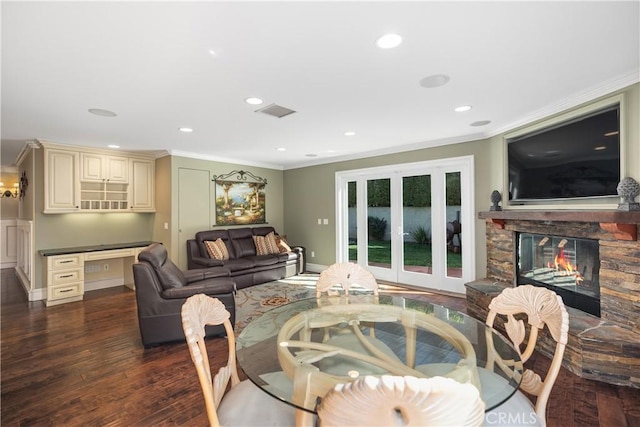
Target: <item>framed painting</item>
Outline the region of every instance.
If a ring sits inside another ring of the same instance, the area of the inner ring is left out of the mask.
[[[214,176],[215,188],[216,225],[231,225],[266,224],[266,179],[260,178],[247,171],[234,171],[227,174],[218,176]]]

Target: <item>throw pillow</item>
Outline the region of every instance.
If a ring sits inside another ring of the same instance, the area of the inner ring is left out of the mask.
[[[275,233],[273,232],[269,232],[265,237],[265,242],[268,250],[270,254],[276,254],[280,253],[280,251],[277,243],[275,237]]]
[[[277,235],[275,237],[278,248],[280,253],[292,252],[291,251],[291,249],[286,240],[285,236],[281,236]]]
[[[259,255],[266,255],[270,253],[267,246],[265,237],[263,236],[253,236],[253,238],[256,248],[256,254]]]
[[[213,241],[205,241],[205,246],[210,257],[214,259],[221,260],[229,260],[229,254],[225,244],[222,239],[218,238],[217,240]]]

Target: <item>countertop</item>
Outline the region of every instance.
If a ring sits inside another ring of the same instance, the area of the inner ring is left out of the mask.
[[[125,249],[139,247],[145,247],[153,243],[152,241],[140,241],[138,242],[117,243],[111,244],[106,244],[72,247],[63,248],[43,249],[38,251],[39,254],[43,256],[52,256],[76,253],[83,253],[119,249]]]

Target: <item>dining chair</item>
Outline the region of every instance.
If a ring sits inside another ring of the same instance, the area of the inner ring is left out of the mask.
[[[334,263],[321,273],[316,284],[316,296],[319,306],[330,304],[349,304],[353,299],[350,293],[351,289],[361,288],[372,292],[373,302],[377,304],[379,293],[378,284],[373,274],[360,265],[350,262]],[[324,328],[323,342],[366,354],[382,354],[391,359],[400,360],[387,344],[376,338],[373,324],[365,322],[340,327],[336,326]],[[350,371],[356,370],[363,374],[381,374],[386,372],[380,368],[340,356],[321,361],[323,371],[338,375],[345,375]],[[368,337],[359,333],[364,328],[368,329]]]
[[[520,354],[522,363],[526,363],[534,352],[540,332],[546,326],[556,345],[551,363],[543,378],[531,369],[524,369],[519,389],[537,398],[535,403],[519,390],[506,402],[487,413],[485,420],[488,425],[510,425],[517,421],[531,425],[535,422],[542,426],[546,425],[546,409],[550,394],[560,370],[568,337],[569,316],[560,296],[546,288],[529,285],[521,285],[514,288],[506,288],[490,302],[486,325],[493,327],[497,318],[505,319],[504,327],[508,336]],[[495,352],[488,351],[487,369],[497,363],[507,374],[509,369],[509,361],[503,361]],[[525,326],[522,315],[526,315],[529,328]],[[488,345],[492,346],[492,341],[488,339]],[[528,328],[528,339],[525,340]]]
[[[485,405],[480,397],[478,389],[469,383],[460,383],[452,379],[443,377],[419,378],[408,376],[398,376],[384,375],[380,377],[366,376],[353,382],[337,384],[322,400],[318,408],[319,427],[371,426],[479,426],[483,423]]]
[[[293,407],[271,396],[248,380],[240,381],[237,370],[235,348],[235,338],[230,319],[230,314],[220,300],[200,294],[188,298],[181,309],[182,324],[187,343],[198,377],[202,390],[209,423],[214,426],[295,426],[295,411]],[[228,357],[227,364],[219,369],[218,373],[212,377],[205,339],[205,325],[224,325],[228,343]],[[227,389],[230,380],[231,388]]]
[[[334,296],[339,295],[339,290],[333,289],[337,284],[343,289],[345,298],[348,299],[351,287],[354,285],[373,291],[374,296],[378,296],[378,284],[373,274],[358,264],[347,262],[333,264],[321,273],[316,284],[316,295],[319,300],[325,291],[329,296]]]

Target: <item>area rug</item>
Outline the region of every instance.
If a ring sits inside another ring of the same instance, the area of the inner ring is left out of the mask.
[[[306,273],[279,280],[258,285],[238,290],[235,297],[236,311],[235,334],[239,334],[242,330],[249,322],[272,308],[302,299],[314,297],[315,293],[315,285],[319,275],[312,273]]]

